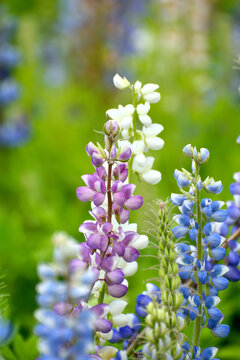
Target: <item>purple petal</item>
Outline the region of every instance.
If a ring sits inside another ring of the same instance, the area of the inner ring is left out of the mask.
[[[97,225],[95,223],[91,222],[84,222],[84,223],[80,225],[79,230],[79,232],[90,234],[92,234],[96,232],[97,232]]]
[[[96,266],[100,267],[101,261],[102,261],[101,256],[99,253],[95,252],[95,254],[93,255],[95,255],[94,259],[96,264]]]
[[[86,147],[86,151],[89,156],[93,156],[91,155],[95,152],[98,152],[98,148],[91,142],[89,142]]]
[[[115,145],[114,144],[111,150],[110,157],[111,159],[115,159],[116,157],[116,152],[117,154],[116,149]]]
[[[138,209],[142,206],[143,202],[143,200],[142,196],[136,195],[134,196],[133,196],[125,202],[124,206],[128,209],[130,210],[134,210]]]
[[[99,167],[103,164],[105,160],[102,156],[101,154],[94,152],[91,157],[91,161],[92,163],[95,167]]]
[[[98,248],[103,252],[105,252],[109,244],[109,241],[108,236],[101,236],[99,243],[99,244]]]
[[[86,243],[80,243],[78,248],[78,252],[81,259],[82,260],[86,262],[89,262],[90,260],[90,255],[91,251],[89,247],[88,247]]]
[[[114,180],[113,186],[112,184],[111,191],[114,193],[119,192],[122,188],[123,185],[121,181],[120,180],[116,180],[115,182]]]
[[[105,319],[97,319],[95,322],[96,331],[99,331],[103,333],[107,333],[111,331],[112,327],[112,323],[109,320]]]
[[[130,147],[126,147],[122,153],[118,156],[118,160],[123,161],[128,161],[130,158],[132,154],[131,148]]]
[[[87,241],[87,245],[92,249],[98,249],[99,247],[101,235],[99,233],[95,233],[93,234],[89,237],[88,237]]]
[[[117,192],[113,194],[113,201],[117,204],[121,206],[123,206],[124,202],[125,204],[126,198],[123,192],[119,191],[121,192]]]
[[[111,223],[107,222],[103,224],[102,229],[103,233],[106,234],[110,233],[112,231],[113,227],[113,225]]]
[[[127,165],[125,164],[121,164],[117,166],[116,166],[113,171],[114,178],[117,179],[121,180],[123,183],[127,178],[128,174]]]
[[[105,194],[99,193],[95,193],[95,195],[93,197],[93,202],[95,206],[99,206],[103,204],[101,203],[103,203],[105,198]]]
[[[71,272],[75,272],[77,270],[81,270],[85,268],[86,268],[87,264],[85,261],[78,259],[74,259],[69,262],[69,271]]]
[[[84,202],[92,200],[95,193],[96,192],[91,189],[87,187],[78,187],[76,191],[77,196],[79,199],[80,200]]]
[[[120,219],[120,223],[123,224],[127,222],[129,218],[129,211],[125,209],[121,209],[121,211],[119,213]]]
[[[128,290],[127,286],[126,286],[122,284],[116,284],[108,286],[108,290],[110,295],[116,298],[120,298],[124,296],[127,292]]]
[[[110,256],[106,257],[102,260],[101,265],[102,269],[107,272],[109,272],[113,270],[117,267],[118,261],[118,257],[116,256]]]
[[[125,249],[125,253],[123,257],[123,259],[127,262],[131,262],[135,261],[138,257],[139,255],[139,251],[135,248],[131,246],[130,246]]]
[[[122,242],[114,241],[113,242],[113,249],[116,254],[122,257],[124,255],[125,251],[125,247]]]
[[[91,175],[87,174],[80,177],[82,178],[82,179],[88,187],[94,190],[94,184],[98,179],[95,175]]]
[[[92,215],[99,221],[104,222],[106,219],[106,212],[104,208],[102,207],[95,207],[91,212]]]
[[[108,305],[104,303],[99,303],[101,304],[96,305],[91,308],[90,307],[90,311],[94,313],[97,318],[101,318],[106,316],[109,311],[109,305]]]
[[[116,269],[106,274],[106,277],[109,282],[113,284],[120,284],[122,283],[124,279],[124,275],[123,271],[119,268]]]
[[[69,303],[65,302],[59,302],[54,305],[54,312],[61,316],[71,313],[73,309],[73,305]]]
[[[125,247],[129,246],[131,243],[139,238],[139,234],[135,233],[137,232],[131,231],[127,231],[126,233],[125,231],[125,236],[123,240],[123,243]]]
[[[100,178],[105,181],[107,175],[104,167],[102,165],[100,168],[99,166],[96,170],[97,174],[99,177]]]
[[[133,193],[136,187],[136,185],[134,184],[127,184],[122,187],[122,191],[125,195],[127,199],[129,199]]]

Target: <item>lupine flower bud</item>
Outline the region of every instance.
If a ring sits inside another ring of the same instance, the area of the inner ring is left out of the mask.
[[[113,82],[116,88],[120,89],[121,90],[125,89],[126,88],[130,87],[130,83],[127,79],[126,77],[122,77],[118,74],[116,74],[113,78]]]
[[[183,149],[184,154],[189,157],[192,158],[193,154],[193,148],[191,144],[187,144],[189,145],[186,145]]]
[[[104,131],[106,135],[111,136],[114,138],[115,137],[117,137],[120,131],[120,129],[117,121],[109,120],[105,123],[104,127]]]

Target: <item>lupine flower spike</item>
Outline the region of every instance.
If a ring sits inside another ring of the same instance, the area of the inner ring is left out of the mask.
[[[116,87],[121,90],[129,88],[132,91],[133,103],[125,106],[119,105],[117,109],[110,109],[107,111],[107,115],[118,123],[120,129],[121,137],[119,141],[119,146],[130,146],[133,155],[129,164],[130,179],[133,171],[142,179],[148,183],[153,184],[157,184],[161,179],[161,172],[152,169],[154,161],[154,157],[144,155],[150,150],[159,150],[164,146],[164,141],[158,136],[163,129],[163,126],[159,124],[153,124],[151,119],[148,113],[150,109],[150,104],[157,103],[160,99],[160,93],[156,91],[159,87],[157,84],[147,84],[143,86],[140,81],[135,82],[135,84],[131,84],[126,77],[121,77],[118,73],[113,77],[113,82]]]
[[[225,239],[219,232],[219,227],[216,223],[221,224],[227,219],[227,211],[222,209],[224,203],[220,201],[213,201],[209,198],[201,197],[203,191],[214,194],[219,194],[222,189],[222,185],[221,181],[215,182],[213,178],[208,178],[202,182],[199,172],[201,166],[209,157],[209,151],[203,148],[198,151],[190,145],[184,147],[183,151],[188,157],[192,159],[192,172],[189,172],[184,169],[181,171],[176,170],[174,175],[182,194],[172,194],[171,199],[172,203],[178,206],[182,214],[174,216],[177,224],[173,229],[173,233],[178,242],[176,248],[178,256],[176,261],[179,265],[180,270],[179,274],[183,281],[188,281],[185,287],[181,287],[184,299],[183,303],[186,308],[182,310],[182,316],[187,319],[195,320],[193,347],[192,346],[194,359],[203,358],[205,353],[210,355],[205,359],[211,359],[215,351],[208,350],[200,351],[199,346],[200,335],[202,327],[208,327],[215,336],[224,337],[228,335],[230,326],[222,324],[224,316],[216,307],[220,301],[218,293],[223,290],[228,286],[228,281],[224,276],[228,271],[228,267],[217,263],[225,257],[226,250],[223,246]],[[187,239],[188,243],[179,241],[185,238]],[[186,348],[186,354],[190,353]]]

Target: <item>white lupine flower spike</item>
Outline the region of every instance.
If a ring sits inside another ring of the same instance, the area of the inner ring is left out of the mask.
[[[132,84],[125,77],[121,77],[118,73],[113,78],[114,85],[120,90],[128,88],[132,91],[133,99],[133,104],[129,104],[125,106],[119,105],[117,109],[110,109],[106,112],[110,119],[117,121],[120,127],[121,136],[119,138],[120,142],[122,140],[127,141],[132,151],[132,160],[129,166],[129,179],[131,176],[132,172],[137,173],[141,179],[151,184],[157,184],[161,179],[161,174],[158,170],[153,170],[152,167],[154,161],[154,157],[146,157],[145,154],[150,150],[160,150],[164,145],[164,140],[158,136],[163,129],[162,125],[154,123],[149,115],[151,104],[156,103],[161,99],[160,93],[157,90],[159,89],[159,85],[151,83],[143,85],[139,80]]]

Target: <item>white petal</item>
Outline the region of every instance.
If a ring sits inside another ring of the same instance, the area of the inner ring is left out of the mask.
[[[159,171],[155,170],[151,170],[147,172],[148,173],[143,174],[143,178],[146,182],[151,184],[154,185],[158,183],[159,181],[160,183],[161,177],[161,173]]]
[[[122,128],[128,130],[131,126],[132,128],[132,116],[124,116],[122,120],[121,125]]]
[[[135,274],[138,268],[138,265],[136,261],[134,261],[130,263],[127,263],[125,267],[124,266],[123,270],[125,277],[127,277],[131,276]],[[134,246],[135,248],[135,245]]]
[[[159,85],[150,83],[145,85],[144,85],[141,90],[141,92],[144,96],[145,95],[155,92],[155,89],[156,91],[159,87]]]
[[[138,91],[141,89],[142,83],[140,81],[136,81],[134,85],[134,89]]]
[[[164,140],[158,137],[151,137],[146,139],[146,143],[149,148],[153,150],[158,150],[162,149],[162,148],[164,145]]]
[[[142,124],[146,126],[150,126],[152,124],[152,120],[151,120],[150,116],[146,115],[139,115],[139,119]]]
[[[144,99],[150,103],[150,104],[152,103],[156,103],[160,100],[161,96],[160,93],[156,92],[155,92],[148,94],[144,95]]]
[[[115,316],[121,314],[123,310],[124,310],[127,305],[127,302],[123,300],[117,300],[119,299],[115,300],[109,304],[110,312],[113,316]]]
[[[138,154],[140,155],[135,156],[133,160],[133,164],[132,169],[137,172],[141,173],[143,171],[146,161],[146,157],[142,154]]]
[[[141,104],[137,105],[137,111],[138,115],[146,115],[150,109],[150,104],[147,102],[144,103],[146,104]]]
[[[119,110],[117,109],[111,109],[107,110],[106,114],[112,119],[115,120],[119,120]]]
[[[150,156],[146,158],[144,169],[144,173],[146,173],[150,170],[151,170],[155,159],[154,157],[150,157]]]
[[[134,155],[138,155],[143,153],[144,149],[144,142],[142,141],[134,141],[132,145],[132,150]]]
[[[124,114],[127,115],[132,115],[134,113],[135,109],[133,105],[131,104],[129,104],[125,106],[123,112],[124,110]]]
[[[160,124],[155,123],[153,124],[152,124],[148,127],[143,127],[143,134],[147,137],[154,137],[158,135],[159,133],[163,131],[164,127]]]
[[[128,139],[129,137],[129,131],[127,129],[123,129],[121,133],[122,134],[122,138],[124,139]]]
[[[113,84],[114,82],[115,87],[121,90],[126,88],[130,86],[130,82],[125,78],[127,77],[122,78],[119,74],[116,74],[113,79]]]
[[[100,332],[100,335],[102,339],[106,340],[110,340],[112,338],[113,332],[112,330],[107,333],[104,333]]]
[[[148,241],[149,243],[148,237],[145,235],[140,235],[131,245],[135,247],[136,249],[141,250],[147,247],[148,245]]]
[[[112,321],[114,325],[114,326],[118,327],[122,327],[127,325],[129,321],[129,319],[128,315],[124,314],[119,314],[121,315],[114,316],[112,317]]]

